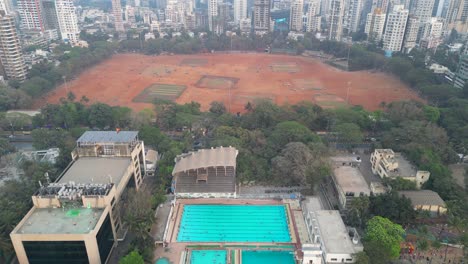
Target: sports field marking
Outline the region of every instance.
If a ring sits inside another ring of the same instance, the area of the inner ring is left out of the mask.
[[[196,86],[200,88],[217,89],[230,89],[234,88],[239,79],[237,78],[221,76],[203,75],[195,85]]]
[[[299,72],[300,70],[299,66],[295,63],[293,62],[275,62],[270,65],[270,66],[273,72],[288,72],[290,73]]]
[[[173,100],[177,99],[183,92],[187,87],[183,85],[163,84],[153,84],[146,88],[132,100],[134,102],[153,103],[156,99]]]

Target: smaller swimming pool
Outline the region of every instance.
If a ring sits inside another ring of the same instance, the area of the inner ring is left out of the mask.
[[[171,262],[166,258],[160,258],[156,260],[155,264],[171,264]]]
[[[242,253],[242,264],[295,264],[294,257],[294,251],[265,251],[243,250]]]
[[[225,250],[192,250],[191,252],[190,263],[193,264],[226,264],[227,262],[227,251]]]

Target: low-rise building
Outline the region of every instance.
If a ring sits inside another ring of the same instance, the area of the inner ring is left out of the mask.
[[[400,177],[404,179],[415,182],[418,189],[428,180],[430,176],[430,172],[417,170],[415,166],[410,163],[401,153],[396,153],[391,149],[376,149],[371,155],[370,159],[372,167],[372,172],[382,178],[387,178],[385,177],[394,178]]]
[[[406,197],[410,199],[413,207],[416,211],[417,210],[427,211],[434,215],[446,214],[447,210],[447,206],[443,200],[436,192],[429,190],[421,190],[417,191],[400,191],[398,195]]]
[[[369,186],[363,176],[359,169],[355,166],[349,165],[343,165],[335,166],[333,170],[332,180],[333,180],[335,187],[337,191],[340,205],[340,208],[345,209],[349,207],[352,201],[356,197],[365,196],[369,196],[371,192]]]
[[[307,229],[312,243],[303,245],[302,248],[304,255],[303,264],[315,263],[355,263],[355,254],[363,251],[363,246],[360,241],[360,237],[356,230],[345,226],[345,225],[338,210],[318,210],[317,198],[313,199],[308,199],[301,205]],[[321,254],[321,260],[317,259],[319,254]]]
[[[134,187],[138,190],[142,182],[142,171],[145,166],[144,143],[138,139],[138,131],[87,131],[79,138],[75,149],[72,153],[72,162],[58,178],[54,183],[43,185],[32,197],[33,206],[11,233],[10,235],[18,260],[20,264],[37,263],[52,259],[54,263],[66,263],[72,260],[77,263],[106,263],[112,250],[117,244],[118,239],[122,239],[126,232],[121,222],[118,204],[126,197],[125,193],[130,187]]]

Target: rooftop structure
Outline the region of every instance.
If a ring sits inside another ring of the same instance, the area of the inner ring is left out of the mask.
[[[399,191],[400,196],[404,196],[410,199],[415,210],[423,210],[428,211],[434,214],[445,214],[447,210],[446,204],[440,196],[436,192],[429,190],[422,190],[418,191]]]
[[[86,234],[94,229],[104,210],[101,208],[78,208],[74,209],[56,208],[36,208],[25,220],[25,224],[20,227],[16,232],[23,234]]]
[[[345,209],[349,206],[354,197],[358,197],[364,195],[369,196],[371,192],[367,183],[360,171],[357,167],[352,165],[348,165],[348,163],[343,163],[346,165],[335,165],[332,179],[338,194],[341,208]]]
[[[174,176],[173,189],[176,195],[180,197],[195,197],[199,196],[204,197],[210,197],[214,196],[219,197],[231,197],[235,195],[235,178],[236,158],[239,151],[232,147],[216,147],[218,148],[204,149],[193,152],[185,153],[180,155],[175,158],[175,165],[172,174]]]
[[[134,142],[138,140],[138,131],[85,131],[76,142],[80,145],[81,144],[85,144],[106,143],[129,143]]]
[[[90,131],[83,134],[77,142],[77,147],[72,153],[73,161],[58,178],[55,182],[42,185],[32,197],[33,207],[13,231],[10,235],[20,264],[35,263],[44,259],[52,259],[58,263],[64,263],[71,259],[79,263],[106,263],[112,249],[126,232],[121,223],[119,211],[116,206],[125,197],[124,193],[128,187],[134,187],[138,190],[141,184],[145,166],[145,154],[143,142],[138,141],[138,132],[132,131],[113,132],[103,131]],[[68,250],[73,247],[73,251]]]
[[[79,184],[94,183],[101,184],[114,183],[119,184],[123,176],[126,174],[126,170],[131,163],[130,159],[123,157],[109,157],[111,158],[103,157],[84,157],[75,161],[72,165],[63,175],[58,181],[60,183],[64,183],[73,182]]]
[[[430,176],[430,172],[426,171],[420,171],[407,160],[405,158],[401,153],[396,153],[390,149],[376,149],[371,155],[372,172],[378,175],[382,178],[388,177],[393,178],[400,177],[404,179],[416,182],[416,187],[421,188],[422,184],[428,180]]]
[[[363,247],[360,241],[360,236],[354,228],[347,228],[344,223],[338,210],[315,210],[314,202],[315,197],[311,199],[306,199],[306,203],[302,205],[305,220],[309,234],[312,243],[303,246],[304,256],[309,255],[308,259],[313,260],[315,259],[317,253],[321,253],[323,263],[354,263],[354,254],[362,251]],[[319,248],[317,248],[316,244],[319,244]]]

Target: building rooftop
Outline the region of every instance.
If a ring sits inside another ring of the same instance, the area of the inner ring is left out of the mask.
[[[89,184],[93,183],[102,184],[114,183],[118,185],[131,163],[131,159],[127,157],[113,157],[109,158],[105,157],[84,157],[77,159],[58,181],[58,183],[64,183],[73,182],[77,184]]]
[[[370,196],[370,190],[368,185],[366,181],[361,173],[358,168],[350,166],[341,166],[334,169],[334,177],[337,183],[341,188],[344,192],[363,193]]]
[[[340,215],[339,211],[335,210],[322,210],[320,211],[316,211],[315,214],[319,228],[322,240],[325,247],[327,253],[334,253],[351,254],[355,253],[355,248],[353,242],[349,236],[348,231]]]
[[[138,136],[138,131],[86,131],[77,141],[77,143],[83,143],[81,144],[92,143],[128,143],[136,141]]]
[[[435,192],[430,190],[422,190],[418,191],[399,191],[400,196],[404,196],[410,199],[412,203],[413,206],[426,205],[436,205],[445,207],[446,205],[442,198]]]
[[[179,155],[174,159],[176,163],[173,170],[172,175],[182,172],[187,172],[187,171],[201,168],[216,167],[236,167],[236,158],[238,154],[238,150],[233,147],[216,147],[218,148],[205,149],[201,149],[197,151],[186,153]]]
[[[71,208],[67,209],[61,208],[35,208],[31,215],[26,219],[22,226],[17,229],[17,234],[86,234],[90,232],[94,229],[104,210],[99,208],[84,208],[81,207],[77,208]]]
[[[411,164],[401,153],[395,153],[394,159],[395,159],[398,164],[398,168],[397,170],[388,172],[389,176],[392,177],[398,177],[396,176],[405,177],[415,177],[417,171],[416,167]]]

